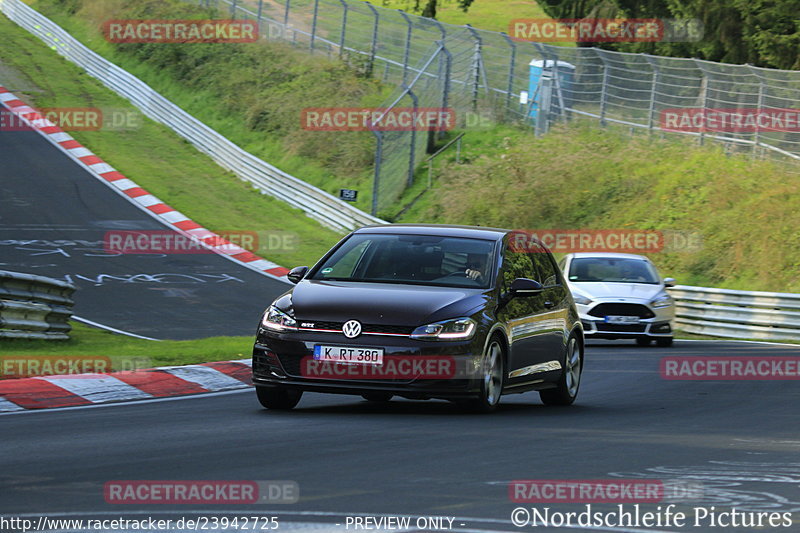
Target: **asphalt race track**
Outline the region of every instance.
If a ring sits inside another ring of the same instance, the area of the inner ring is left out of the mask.
[[[258,318],[273,298],[286,290],[286,283],[262,275],[215,254],[109,254],[104,250],[103,239],[106,232],[112,230],[154,230],[169,231],[167,227],[145,213],[99,181],[33,131],[0,131],[0,269],[42,275],[73,282],[77,286],[75,315],[113,328],[156,339],[185,339],[224,335],[253,335]]]
[[[524,479],[620,479],[681,480],[699,484],[700,493],[677,506],[795,513],[793,526],[762,531],[798,531],[800,514],[800,391],[796,381],[675,381],[661,379],[658,363],[663,356],[799,356],[800,347],[754,343],[677,341],[673,348],[643,348],[630,343],[599,341],[590,344],[578,404],[565,408],[543,407],[535,393],[504,397],[497,413],[486,415],[464,414],[447,402],[395,400],[387,404],[370,404],[357,397],[307,394],[293,412],[262,411],[252,391],[186,399],[0,416],[0,512],[35,516],[46,513],[76,518],[134,516],[172,517],[278,515],[282,530],[344,531],[348,513],[456,517],[453,530],[546,531],[550,528],[512,527],[509,514],[519,505],[581,511],[583,503],[515,504],[508,499],[508,481]],[[300,502],[286,505],[230,506],[111,505],[104,502],[103,487],[108,480],[293,480],[299,484]],[[736,531],[738,528],[705,527],[657,528],[647,531]],[[636,528],[598,529],[604,531],[644,531]]]

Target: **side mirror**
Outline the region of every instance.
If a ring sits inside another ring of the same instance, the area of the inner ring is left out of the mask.
[[[512,297],[536,294],[542,292],[544,288],[541,283],[537,282],[537,281],[525,278],[517,278],[511,283],[510,290],[510,294]]]
[[[673,278],[667,277],[669,278],[664,278],[663,282],[664,282],[665,287],[674,287],[676,284],[676,280]]]
[[[293,283],[297,284],[302,280],[307,273],[309,269],[307,266],[299,266],[290,270],[288,274],[287,273],[287,278]]]

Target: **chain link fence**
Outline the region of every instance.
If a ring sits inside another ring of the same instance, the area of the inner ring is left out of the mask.
[[[261,34],[269,39],[287,41],[330,56],[348,56],[374,77],[399,86],[385,107],[441,106],[451,108],[462,127],[470,113],[491,114],[492,120],[528,122],[539,133],[545,133],[553,122],[584,118],[598,121],[601,125],[618,124],[643,131],[692,135],[701,143],[710,140],[725,142],[731,151],[746,151],[758,156],[776,154],[795,163],[800,159],[800,125],[779,122],[778,127],[697,128],[691,120],[707,117],[711,110],[776,113],[799,118],[800,72],[767,69],[744,65],[729,65],[699,60],[614,52],[595,48],[573,48],[513,40],[508,34],[452,25],[355,0],[189,0],[217,10],[221,16],[259,20]],[[415,168],[424,159],[430,139],[427,132],[376,132],[377,140],[373,215],[392,204],[411,181]],[[685,122],[668,122],[677,115]]]

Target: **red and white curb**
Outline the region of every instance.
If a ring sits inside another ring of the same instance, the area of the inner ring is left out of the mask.
[[[251,387],[251,360],[245,360],[214,362],[193,365],[166,367],[134,371],[123,371],[106,374],[83,374],[0,380],[0,412],[10,412],[27,410],[85,406],[105,403],[153,399],[232,390]]]
[[[284,278],[288,270],[249,251],[227,241],[166,204],[112,167],[34,109],[23,102],[0,85],[0,103],[74,160],[95,177],[132,203],[172,229],[188,237],[193,237],[200,241],[206,248],[246,267],[272,277]]]

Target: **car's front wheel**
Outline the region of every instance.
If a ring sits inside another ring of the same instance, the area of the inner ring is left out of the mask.
[[[487,413],[495,410],[501,397],[504,383],[505,361],[505,353],[502,343],[497,337],[493,337],[489,343],[483,356],[481,364],[480,389],[478,398],[459,403],[464,407],[471,411]]]
[[[256,391],[259,402],[264,408],[275,410],[290,410],[298,404],[304,391],[291,389],[264,387],[256,387]]]
[[[557,387],[553,389],[549,389],[540,391],[540,397],[543,402],[548,405],[571,405],[576,399],[581,379],[583,363],[583,353],[581,347],[575,337],[570,337],[567,347],[565,358],[564,369],[557,383]]]

